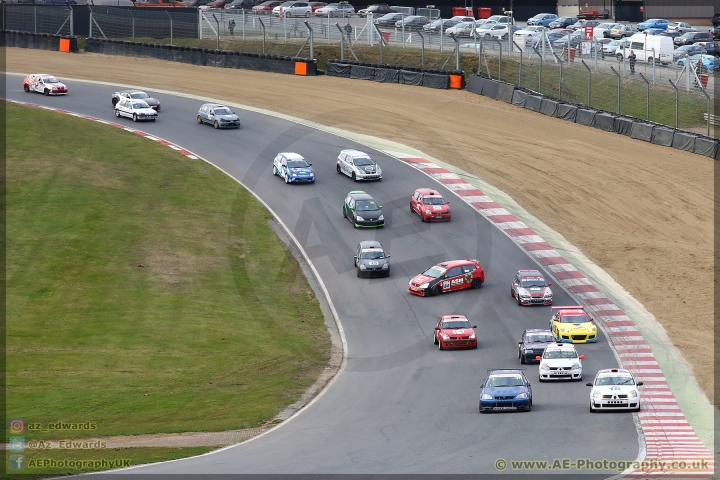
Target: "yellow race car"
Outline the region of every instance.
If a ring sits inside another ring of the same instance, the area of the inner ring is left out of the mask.
[[[558,342],[571,343],[584,343],[597,342],[598,338],[598,329],[593,320],[584,310],[582,306],[555,306],[550,308],[555,311],[550,321],[550,328],[554,337]]]

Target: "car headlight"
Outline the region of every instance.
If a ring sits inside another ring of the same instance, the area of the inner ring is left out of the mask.
[[[311,172],[310,175],[312,177],[316,176],[315,175],[314,172]]]
[[[382,170],[378,167],[376,170],[376,174],[380,175],[382,174]]]
[[[425,213],[429,215],[432,213],[430,210],[426,209]]]
[[[292,173],[292,176],[295,177],[296,177],[296,173]]]
[[[491,400],[492,398],[492,396],[488,394],[482,394],[481,396],[481,400]]]
[[[573,363],[571,368],[573,369],[577,369],[581,368],[581,366],[579,362],[574,362],[576,363]]]
[[[633,390],[628,393],[628,398],[636,398],[638,396],[637,391]]]
[[[364,221],[364,218],[358,215],[357,217],[356,215],[357,220],[360,221]]]
[[[552,296],[552,293],[546,292],[548,293],[545,293],[544,297],[547,298],[552,298],[553,294]]]
[[[420,289],[425,289],[429,287],[429,283],[425,283],[419,286]]]
[[[595,332],[597,329],[597,327],[593,326],[592,325],[589,329],[590,332]]]
[[[563,328],[560,329],[562,333],[568,333],[569,331],[568,329],[563,327]]]
[[[469,337],[469,339],[475,339],[476,337],[475,333],[472,333]]]
[[[383,264],[382,269],[387,269],[389,268],[389,264],[388,263],[384,263],[386,264]]]
[[[516,396],[517,399],[524,399],[528,398],[528,394],[526,393],[521,393]]]
[[[528,299],[532,297],[528,294],[526,293],[522,293],[521,292],[520,297],[524,299]]]
[[[595,398],[602,398],[603,395],[601,391],[597,390],[598,391],[594,391],[592,397]]]
[[[534,349],[526,347],[523,349],[525,353],[532,353]]]
[[[549,370],[549,365],[547,363],[543,363],[542,365],[541,363],[540,369],[545,370]]]
[[[443,340],[449,340],[450,338],[447,334],[443,333],[442,336]]]
[[[359,266],[360,270],[365,270],[366,268],[367,267],[363,264],[360,264]]]
[[[384,221],[384,215],[380,215],[378,218],[378,221]]]

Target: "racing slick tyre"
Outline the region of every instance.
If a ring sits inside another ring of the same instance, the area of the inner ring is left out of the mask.
[[[357,277],[361,277],[360,269],[358,267],[357,272]]]
[[[44,95],[47,96],[49,96],[49,89],[46,88],[44,91]]]
[[[119,110],[116,109],[115,112],[115,116],[119,118],[120,117],[120,113]]]
[[[278,172],[276,167],[274,166],[273,165],[273,170],[272,172],[274,176],[278,176]]]
[[[518,306],[522,306],[522,304],[519,295],[517,298],[517,302]]]
[[[591,400],[589,407],[589,411],[592,413],[596,413],[598,411],[594,409],[592,405],[592,401]]]
[[[357,180],[356,175],[353,171],[352,176],[353,183],[354,182],[358,181]]]
[[[285,183],[288,184],[290,183],[289,180],[288,174],[286,172],[284,179]]]
[[[305,15],[306,18],[309,18],[310,16],[310,12],[306,12]]]
[[[344,208],[343,209],[343,217],[347,219],[348,218],[346,212]]]
[[[26,84],[24,85],[23,86],[25,92],[30,92],[29,86]]]
[[[524,365],[526,364],[526,360],[525,357],[519,349],[520,364]]]
[[[438,339],[438,348],[439,350],[443,350],[442,342]]]
[[[438,341],[436,336],[434,334],[433,337],[433,344],[436,345],[438,344]]]
[[[342,174],[342,172],[340,166],[341,165],[336,165],[336,170],[338,174]]]
[[[440,285],[435,285],[429,290],[432,297],[433,296],[437,296],[441,294],[442,292]]]
[[[137,122],[138,121],[137,116],[137,114],[133,114],[133,117],[132,118],[134,122]]]
[[[197,118],[197,122],[198,124],[202,124],[203,123],[202,119],[198,114]]]
[[[219,129],[219,123],[216,119],[216,121],[214,121],[213,125],[215,129]]]
[[[476,278],[474,280],[473,278],[471,285],[473,289],[477,289],[481,287],[483,283],[482,279]]]
[[[118,99],[116,98],[112,98],[111,101],[112,105],[114,106],[118,103]]]

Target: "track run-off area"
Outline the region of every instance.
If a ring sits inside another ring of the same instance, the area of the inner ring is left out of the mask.
[[[114,118],[109,94],[123,87],[66,80],[72,95],[50,98],[22,93],[19,76],[8,75],[7,98],[94,118],[122,128],[139,129],[140,134],[216,165],[256,194],[288,229],[316,270],[337,313],[347,344],[346,366],[328,390],[293,420],[247,443],[200,457],[131,469],[137,473],[498,473],[498,460],[589,459],[604,467],[581,470],[605,477],[620,473],[602,461],[660,460],[710,460],[703,474],[712,468],[712,455],[699,441],[682,414],[650,350],[628,316],[529,227],[457,175],[421,157],[393,151],[379,151],[352,140],[261,113],[238,110],[244,128],[236,131],[220,131],[194,124],[200,100],[163,94],[163,111],[158,122],[141,125]],[[526,367],[533,386],[533,409],[530,413],[478,415],[477,397],[487,369],[518,367],[517,342],[524,328],[546,328],[551,313],[548,307],[521,308],[509,297],[509,282],[517,269],[538,268],[554,281],[555,305],[585,304],[604,329],[599,343],[577,346],[583,355],[584,382],[538,383],[536,365]],[[617,366],[619,358],[644,384],[642,413],[591,414],[588,410],[588,386],[598,369]],[[436,262],[459,258],[478,258],[488,277],[483,289],[462,291],[434,298],[415,298],[406,292],[408,280]],[[467,351],[437,351],[432,344],[432,329],[438,314],[462,313],[478,326],[479,349]],[[342,198],[353,189],[364,189],[382,205],[387,227],[378,231],[355,230],[341,217]],[[389,279],[358,280],[352,265],[352,252],[360,240],[378,239],[392,256],[392,273]],[[424,224],[408,210],[408,200],[414,189],[425,186],[436,188],[451,201],[454,220],[448,224]],[[370,153],[383,169],[384,181],[359,185],[334,172],[338,151],[351,147]],[[280,151],[296,151],[313,163],[318,181],[313,185],[286,185],[271,174],[271,160]],[[629,475],[657,475],[657,464],[650,472]]]

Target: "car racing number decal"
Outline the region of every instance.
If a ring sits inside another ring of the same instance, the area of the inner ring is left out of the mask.
[[[449,289],[450,287],[450,281],[447,280],[442,282],[442,288],[445,289]]]

